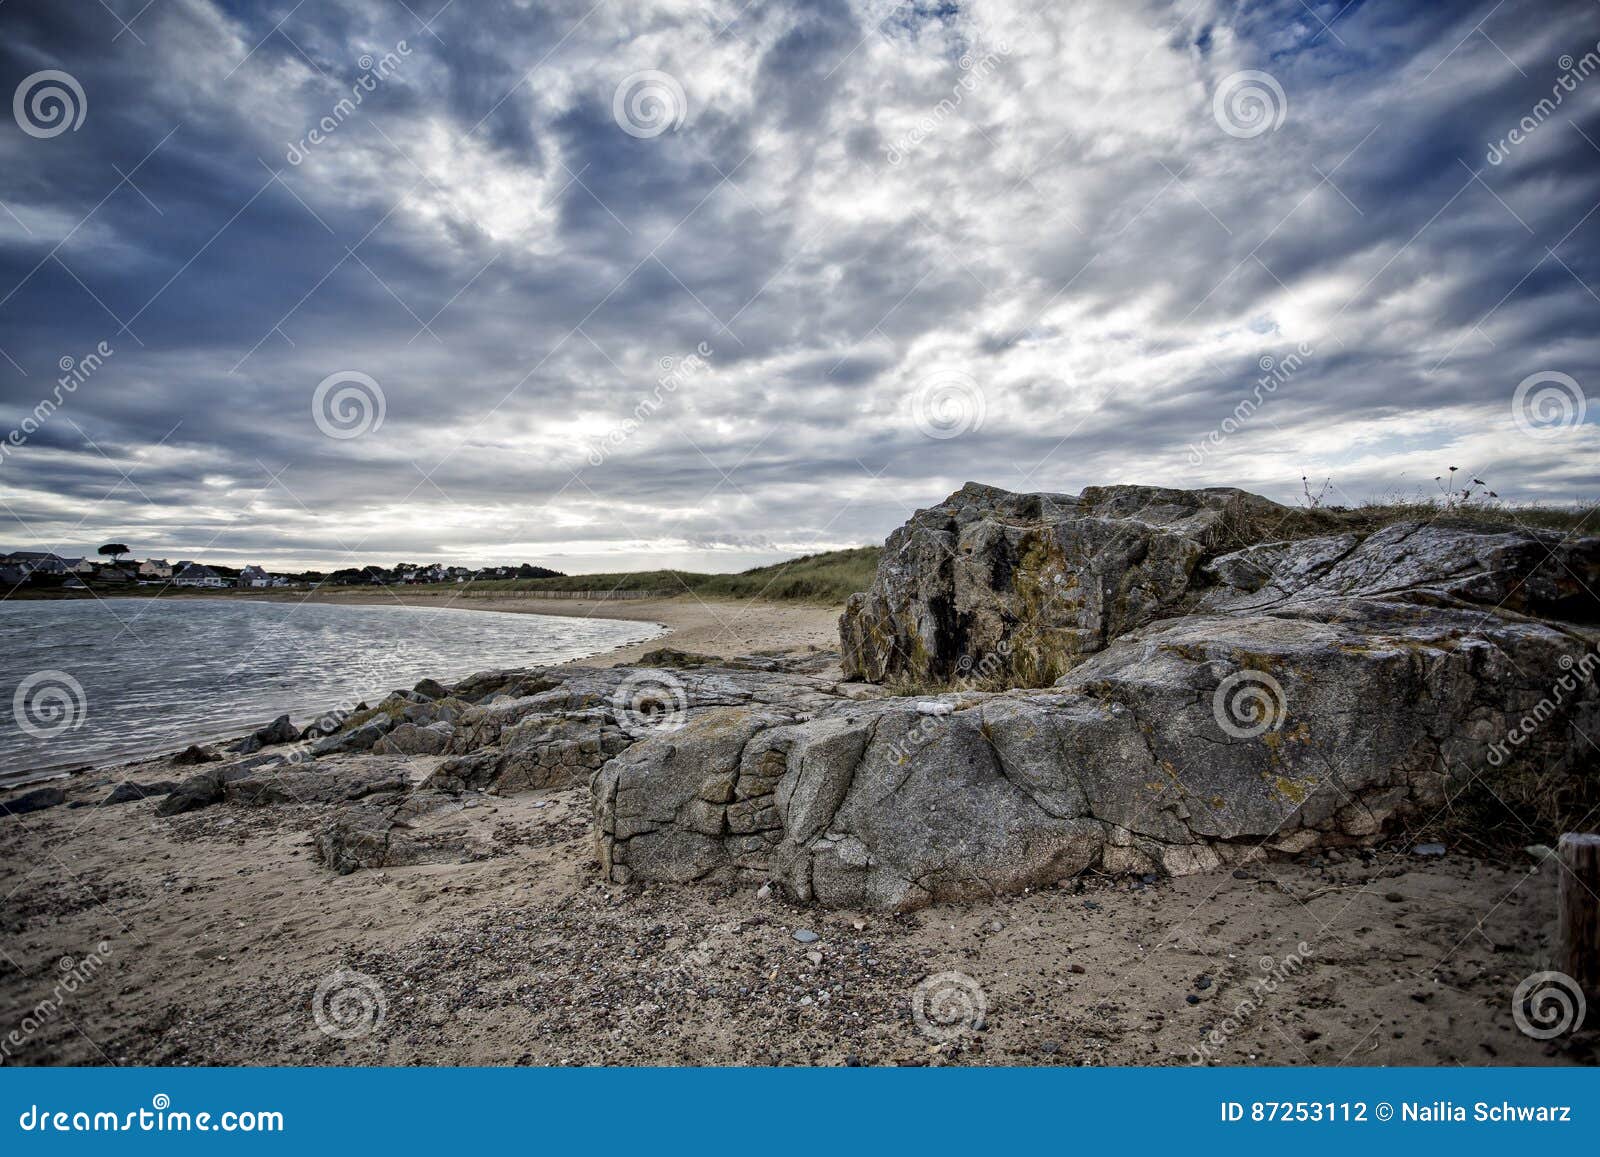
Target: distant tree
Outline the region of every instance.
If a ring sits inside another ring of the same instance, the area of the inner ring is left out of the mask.
[[[524,563],[517,568],[515,573],[518,578],[524,579],[564,577],[560,572],[547,568]]]
[[[127,544],[115,543],[109,543],[99,547],[97,553],[101,556],[111,556],[115,562],[121,555],[130,553],[130,548]]]

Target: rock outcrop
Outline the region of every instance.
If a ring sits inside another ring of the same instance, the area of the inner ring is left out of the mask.
[[[593,787],[601,863],[612,880],[778,880],[797,898],[895,911],[1046,884],[1083,870],[1191,872],[1279,852],[1368,841],[1399,820],[1426,817],[1459,784],[1529,766],[1577,778],[1596,775],[1595,751],[1584,737],[1600,725],[1599,638],[1600,541],[1511,528],[1413,523],[1220,550],[1275,524],[1273,504],[1237,491],[1178,492],[1103,487],[1074,500],[969,487],[893,535],[873,594],[853,600],[842,625],[847,664],[857,673],[954,674],[958,689],[926,698],[886,697],[795,714],[782,706],[703,713],[633,746],[601,768]],[[1053,673],[1064,672],[1047,688],[984,689]],[[1292,511],[1276,525],[1305,528]]]

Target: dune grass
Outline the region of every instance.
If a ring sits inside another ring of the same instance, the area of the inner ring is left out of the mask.
[[[660,570],[578,575],[538,579],[485,580],[472,583],[464,593],[470,595],[475,592],[647,590],[667,594],[692,593],[704,598],[760,598],[778,601],[804,601],[831,605],[843,603],[850,594],[869,589],[882,548],[868,546],[813,554],[733,574],[710,574],[677,570]]]

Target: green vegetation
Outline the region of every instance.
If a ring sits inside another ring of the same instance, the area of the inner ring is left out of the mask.
[[[577,575],[537,579],[479,580],[468,585],[462,593],[510,591],[568,591],[645,590],[669,594],[694,594],[703,598],[756,598],[836,604],[844,602],[850,594],[869,589],[882,548],[869,546],[814,554],[733,574],[710,574],[673,570]]]

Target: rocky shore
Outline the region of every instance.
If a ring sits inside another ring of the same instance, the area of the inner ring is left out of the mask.
[[[1117,945],[1079,926],[1108,903],[1147,927],[1136,956],[1195,937],[1190,917],[1232,894],[1239,949],[1200,948],[1184,1008],[1215,999],[1211,984],[1246,984],[1239,951],[1278,956],[1378,935],[1393,953],[1403,939],[1374,931],[1425,895],[1515,893],[1531,872],[1414,851],[1464,794],[1485,785],[1523,827],[1578,820],[1595,804],[1600,700],[1590,674],[1600,662],[1600,540],[1447,519],[1362,530],[1237,491],[1102,487],[1078,495],[1019,495],[971,484],[891,535],[873,589],[851,599],[840,621],[840,647],[714,655],[659,648],[630,664],[488,671],[450,686],[431,681],[313,721],[266,720],[236,741],[0,799],[1,819],[57,858],[87,854],[72,833],[117,831],[116,813],[190,847],[257,837],[294,851],[295,895],[401,888],[448,892],[504,862],[545,873],[520,885],[560,906],[511,925],[473,904],[490,954],[545,936],[531,997],[584,960],[548,945],[597,935],[634,961],[672,962],[672,976],[625,1010],[596,995],[633,1032],[714,999],[733,1037],[756,1023],[791,1026],[857,1000],[880,1001],[879,1019],[812,1053],[785,1037],[769,1045],[780,1061],[903,1060],[906,988],[930,958],[961,959],[1003,940],[1055,996],[1081,988],[1078,958],[1047,938],[1096,943],[1095,968],[1109,967]],[[1048,1053],[1041,1039],[985,1055],[981,1033],[937,1041],[939,1058],[1029,1060],[1086,1053],[1063,1029]],[[29,892],[34,873],[4,883],[24,900],[5,931],[47,951],[55,894]],[[1472,912],[1435,912],[1440,956],[1429,986],[1482,925]],[[623,1055],[582,1033],[568,1050],[532,1050],[532,1059],[698,1059],[667,1049]],[[1092,1059],[1175,1061],[1191,1046],[1158,1026],[1148,1049],[1097,1051]],[[1504,910],[1518,954],[1536,957],[1539,903]],[[1217,1054],[1293,1059],[1257,1040],[1259,1024]],[[759,1048],[725,1039],[707,1060],[761,1060]],[[1455,1040],[1456,1059],[1488,1061],[1522,1045],[1496,1037],[1483,1056]],[[1181,918],[1156,914],[1163,895],[1197,901]],[[494,889],[496,913],[518,907],[516,880]],[[1332,899],[1340,911],[1309,926],[1310,901]],[[1417,893],[1379,882],[1436,872]],[[239,880],[238,910],[254,913],[253,885]],[[27,969],[13,963],[4,989],[22,993]],[[687,1046],[696,1036],[680,1024],[666,1036]],[[914,931],[963,927],[955,940]],[[1358,912],[1360,934],[1332,926]]]

